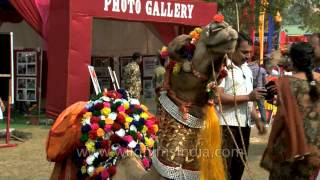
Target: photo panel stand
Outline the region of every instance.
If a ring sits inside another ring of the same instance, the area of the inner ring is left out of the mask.
[[[10,129],[11,113],[11,101],[12,97],[11,90],[11,75],[9,74],[0,74],[0,78],[6,78],[8,79],[9,91],[7,105],[7,110],[6,127],[6,139],[4,144],[0,144],[0,148],[12,147],[16,147],[18,145],[16,144],[11,144],[10,141],[11,136]]]

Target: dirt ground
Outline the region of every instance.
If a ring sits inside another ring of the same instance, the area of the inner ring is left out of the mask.
[[[19,129],[19,130],[32,133],[32,138],[23,143],[15,141],[11,141],[12,143],[16,143],[19,145],[13,148],[0,148],[0,180],[45,180],[49,179],[51,171],[53,168],[54,164],[47,161],[45,151],[45,145],[46,139],[49,129],[39,126],[27,126],[27,128]],[[268,135],[262,136],[257,135],[257,130],[253,127],[251,135],[251,141],[249,155],[249,166],[253,174],[253,180],[264,180],[268,179],[268,175],[266,171],[265,171],[259,167],[259,162],[267,141]],[[244,175],[243,180],[249,180],[248,172],[247,174],[245,171]],[[4,139],[0,139],[0,143],[4,143]]]

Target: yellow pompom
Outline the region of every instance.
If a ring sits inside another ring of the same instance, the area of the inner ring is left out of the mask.
[[[178,74],[181,70],[181,65],[182,67],[181,63],[176,63],[173,69],[173,73],[174,75]]]
[[[145,142],[147,147],[152,148],[154,145],[154,140],[150,138],[145,137]]]
[[[115,157],[116,156],[116,152],[112,151],[110,151],[108,155],[110,156],[108,157]]]
[[[146,146],[142,143],[140,143],[140,150],[143,155],[146,151]]]
[[[130,105],[128,101],[125,101],[123,104],[123,105],[125,109],[125,110],[129,109]]]
[[[111,110],[110,108],[106,108],[106,107],[102,109],[101,112],[104,116],[108,116],[110,114]]]
[[[167,51],[169,49],[165,46],[163,46],[161,50],[162,51]]]
[[[141,107],[143,111],[147,112],[148,110],[148,109],[145,105],[141,104]]]
[[[149,116],[147,113],[144,112],[140,114],[140,117],[146,120],[150,117]]]
[[[133,120],[133,118],[129,116],[126,116],[125,119],[126,122],[131,123]]]
[[[86,172],[87,171],[85,166],[82,166],[81,169],[82,174],[85,174]]]
[[[111,125],[115,123],[114,122],[112,119],[108,118],[105,119],[105,124]]]
[[[91,118],[92,116],[92,112],[87,112],[82,116],[85,118]]]
[[[95,151],[95,143],[92,141],[87,141],[85,144],[86,147],[89,152],[92,153]]]
[[[144,125],[141,131],[142,134],[143,132],[143,134],[147,132],[148,128]]]
[[[200,34],[203,30],[200,28],[199,27],[195,28],[194,32],[195,31]]]

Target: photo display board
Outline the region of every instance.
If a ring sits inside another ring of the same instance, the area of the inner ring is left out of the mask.
[[[15,50],[15,65],[16,82],[15,80],[16,86],[16,101],[25,101],[36,102],[38,97],[37,89],[38,85],[38,73],[39,53],[34,49],[24,49],[22,50]]]

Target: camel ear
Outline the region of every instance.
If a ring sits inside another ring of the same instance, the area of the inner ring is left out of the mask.
[[[184,34],[178,36],[171,41],[168,46],[169,55],[171,59],[179,61],[181,58],[181,50],[188,42],[189,44],[192,39],[191,36]]]

